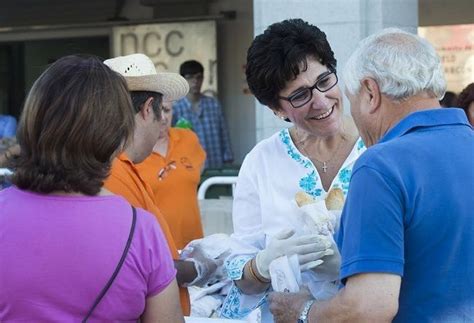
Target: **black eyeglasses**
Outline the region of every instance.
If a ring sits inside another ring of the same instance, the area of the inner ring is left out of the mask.
[[[337,84],[338,80],[335,70],[330,70],[319,77],[314,85],[308,88],[304,88],[293,94],[287,97],[280,96],[277,98],[290,102],[293,108],[299,108],[303,106],[311,100],[313,95],[313,90],[316,89],[322,93],[329,91],[331,89]]]

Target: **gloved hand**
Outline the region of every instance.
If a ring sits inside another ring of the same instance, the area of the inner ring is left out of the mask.
[[[327,237],[313,234],[300,236],[294,236],[295,231],[286,229],[275,235],[266,248],[258,253],[255,260],[256,267],[261,276],[267,279],[270,279],[269,268],[270,263],[277,258],[283,256],[290,256],[294,254],[298,254],[298,259],[300,266],[300,270],[303,271],[316,267],[323,262],[319,259],[324,256],[326,251],[330,246],[330,242]]]
[[[318,274],[318,278],[328,281],[335,281],[339,279],[339,274],[341,263],[341,257],[337,246],[332,236],[330,236],[331,246],[326,253],[326,255],[322,257],[323,263],[316,267],[311,269],[317,274]]]
[[[224,253],[216,259],[214,259],[206,254],[202,248],[199,244],[193,246],[192,251],[189,253],[188,258],[184,259],[186,261],[191,261],[194,263],[197,274],[196,278],[190,283],[186,286],[195,286],[202,287],[207,284],[211,284],[216,282],[225,278],[225,272],[223,269],[223,263],[228,254],[229,253]]]

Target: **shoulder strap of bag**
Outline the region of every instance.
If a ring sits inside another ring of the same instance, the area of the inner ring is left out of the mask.
[[[112,275],[109,280],[100,293],[97,297],[94,303],[83,320],[82,322],[85,323],[89,318],[97,306],[105,295],[115,279],[121,268],[124,262],[127,255],[133,238],[136,221],[136,211],[135,207],[131,206],[132,208],[132,212],[133,216],[132,223],[128,239],[120,260],[117,265]]]

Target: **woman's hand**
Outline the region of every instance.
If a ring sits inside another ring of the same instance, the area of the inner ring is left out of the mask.
[[[322,263],[321,258],[327,254],[326,252],[330,246],[330,242],[326,237],[313,234],[299,236],[295,236],[295,231],[286,229],[276,234],[266,248],[258,253],[255,261],[258,272],[261,276],[267,279],[270,279],[269,266],[272,261],[282,256],[290,256],[296,254],[298,256],[301,272],[315,267]]]

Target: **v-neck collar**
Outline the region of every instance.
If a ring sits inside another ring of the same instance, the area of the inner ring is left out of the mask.
[[[280,133],[280,138],[286,149],[288,156],[296,162],[309,170],[307,174],[300,179],[300,187],[309,194],[315,196],[325,195],[328,191],[324,190],[319,172],[313,162],[299,151],[290,135],[289,129],[283,129]],[[329,190],[337,185],[338,186],[345,186],[346,184],[341,182],[347,182],[347,186],[342,189],[347,190],[349,180],[351,173],[351,166],[355,161],[366,149],[366,148],[360,136],[355,143],[350,153],[343,163],[341,167],[329,186]]]

